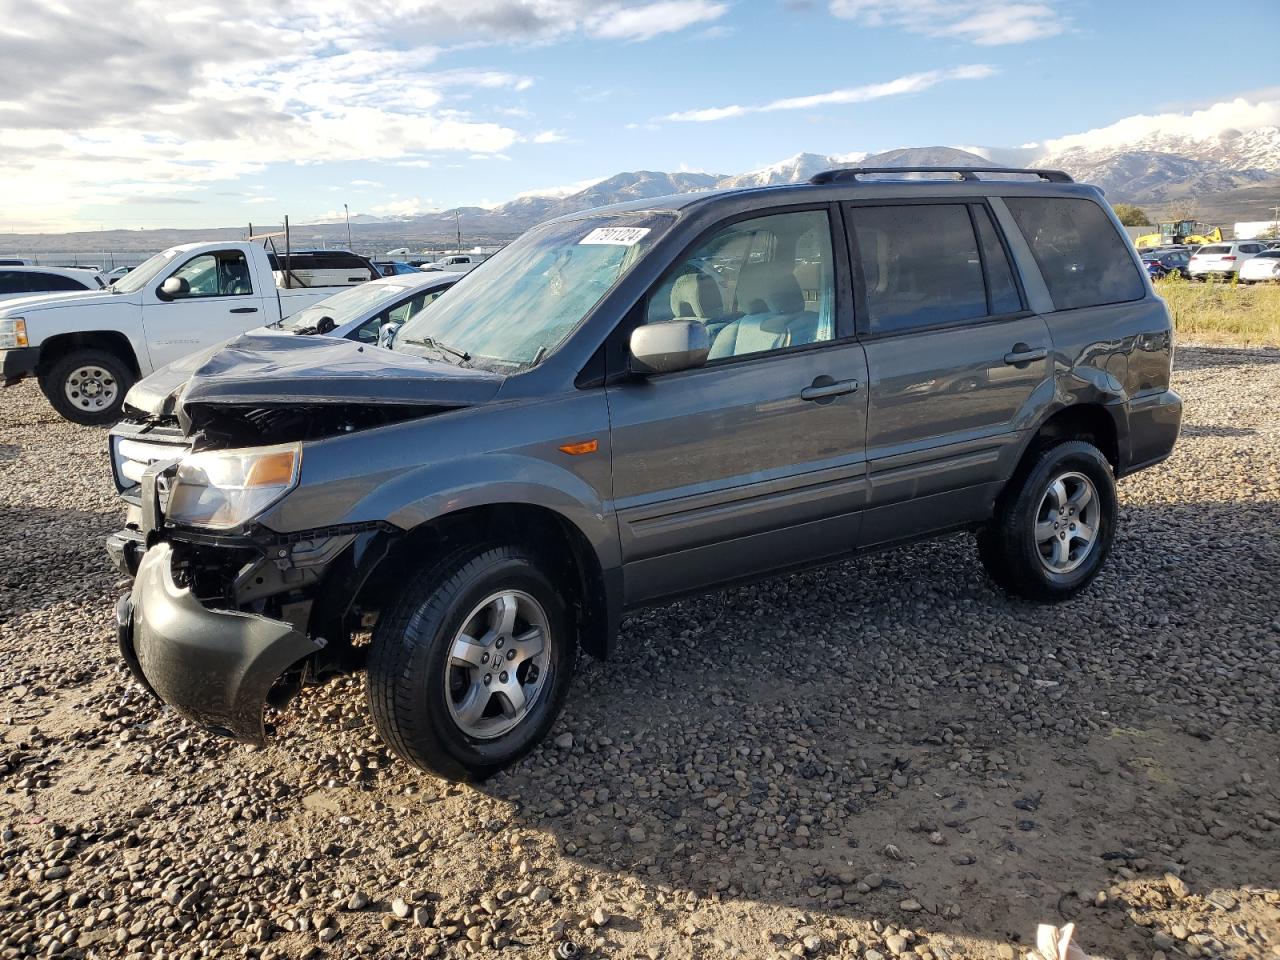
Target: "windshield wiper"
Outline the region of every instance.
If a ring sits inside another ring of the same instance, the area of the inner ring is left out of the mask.
[[[427,347],[455,357],[464,363],[468,362],[472,359],[469,353],[452,348],[430,337],[422,337],[420,338],[413,338],[397,339],[397,343],[403,343]]]

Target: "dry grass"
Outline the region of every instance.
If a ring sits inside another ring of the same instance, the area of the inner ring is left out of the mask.
[[[1154,282],[1156,290],[1169,303],[1178,336],[1182,339],[1208,343],[1227,343],[1251,346],[1280,346],[1280,284],[1255,285],[1215,282],[1197,283],[1174,278]]]

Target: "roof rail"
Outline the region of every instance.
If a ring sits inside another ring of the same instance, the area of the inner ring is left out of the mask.
[[[848,181],[856,182],[860,176],[873,174],[946,173],[954,175],[957,180],[977,182],[980,178],[975,174],[1019,174],[1034,175],[1044,181],[1058,183],[1074,183],[1073,178],[1063,171],[1057,170],[996,167],[907,166],[903,167],[853,167],[833,169],[819,172],[810,178],[810,184],[825,184]]]

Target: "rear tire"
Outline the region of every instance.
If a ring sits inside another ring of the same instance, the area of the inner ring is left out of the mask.
[[[101,349],[86,348],[71,351],[56,360],[40,378],[41,389],[57,413],[67,420],[83,425],[113,424],[119,420],[125,396],[135,380],[129,364],[114,353]]]
[[[1021,598],[1041,602],[1056,602],[1070,598],[1087,587],[1099,573],[1114,541],[1117,503],[1114,476],[1109,462],[1097,447],[1083,440],[1064,441],[1033,454],[1029,465],[1018,472],[998,501],[994,519],[977,533],[980,558],[989,575],[1003,589]]]
[[[368,666],[367,691],[370,712],[381,736],[398,756],[419,768],[452,781],[481,781],[520,759],[543,739],[563,707],[573,673],[577,639],[565,601],[532,552],[519,545],[468,547],[427,566],[407,584],[397,602],[379,620],[373,635]]]

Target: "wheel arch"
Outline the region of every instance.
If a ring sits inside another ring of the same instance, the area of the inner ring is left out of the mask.
[[[404,573],[428,558],[465,544],[514,543],[530,548],[549,568],[553,581],[566,583],[580,644],[585,651],[603,660],[611,652],[621,610],[620,578],[606,570],[587,536],[569,517],[549,507],[531,503],[507,501],[473,505],[431,518],[399,536],[369,573],[355,599],[356,604],[367,609],[383,609],[393,600],[396,585],[404,581]]]
[[[81,349],[98,349],[111,353],[126,363],[135,378],[141,377],[141,369],[134,346],[127,335],[119,331],[100,330],[96,331],[81,331],[51,335],[42,342],[38,372],[41,377],[46,376],[57,362],[71,352]]]
[[[1122,448],[1122,441],[1125,436],[1123,424],[1123,405],[1088,402],[1082,402],[1059,408],[1045,418],[1035,430],[1030,432],[1023,444],[1012,472],[1003,487],[997,502],[1004,500],[1012,490],[1016,490],[1022,479],[1032,467],[1039,453],[1048,446],[1068,440],[1084,440],[1097,446],[1110,464],[1117,478],[1122,475],[1125,459]]]

